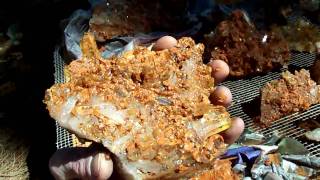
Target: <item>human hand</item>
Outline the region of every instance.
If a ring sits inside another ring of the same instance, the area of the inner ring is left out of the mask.
[[[51,158],[49,163],[49,167],[52,174],[56,179],[62,179],[60,180],[69,179],[95,179],[93,180],[107,179],[111,176],[113,169],[113,164],[109,155],[104,148],[94,145],[87,148],[83,147],[70,148],[60,149],[55,152]],[[244,124],[241,118],[234,118],[232,121],[231,127],[227,130],[221,133],[225,140],[226,144],[231,144],[237,140],[243,131],[244,127]],[[232,100],[232,95],[229,89],[223,86],[218,86],[210,97],[211,102],[216,105],[229,106]],[[209,63],[213,70],[212,75],[217,83],[221,82],[228,76],[229,72],[229,68],[227,64],[223,61],[219,60],[214,60]],[[160,51],[158,50],[168,49],[173,47],[177,44],[177,40],[174,37],[166,36],[161,38],[157,41],[153,47],[153,50]]]

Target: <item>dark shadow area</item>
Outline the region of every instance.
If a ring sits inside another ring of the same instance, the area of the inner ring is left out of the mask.
[[[244,113],[248,115],[251,119],[253,119],[259,116],[260,116],[260,109],[261,99],[259,95],[258,97],[257,97],[251,101],[241,104],[241,106],[243,110]]]
[[[294,65],[290,64],[292,65],[289,65],[287,70],[292,73],[294,74],[295,71],[299,71],[304,68],[307,68],[305,67],[301,67]]]
[[[16,82],[16,92],[8,96],[1,97],[0,107],[2,116],[5,116],[6,121],[1,121],[1,127],[10,127],[23,135],[31,145],[29,155],[27,160],[30,174],[30,179],[52,179],[48,169],[48,161],[51,155],[56,149],[55,144],[56,138],[54,121],[50,117],[42,101],[44,97],[45,90],[54,83],[53,52],[55,45],[60,41],[62,36],[60,26],[61,19],[67,18],[75,10],[79,8],[88,9],[89,6],[87,1],[72,0],[66,1],[53,0],[49,1],[44,0],[40,1],[19,1],[4,1],[0,9],[1,10],[0,19],[2,23],[2,28],[7,28],[10,24],[15,23],[20,24],[21,31],[23,34],[23,38],[21,42],[21,49],[23,56],[23,63],[27,70],[7,75]]]
[[[312,118],[303,120],[301,121],[295,122],[296,125],[301,128],[307,131],[311,131],[317,128],[320,128],[320,116],[315,117],[317,118]]]

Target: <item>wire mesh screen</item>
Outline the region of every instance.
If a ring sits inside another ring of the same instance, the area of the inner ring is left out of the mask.
[[[266,136],[270,136],[275,131],[282,135],[296,139],[303,143],[313,156],[320,156],[320,143],[306,141],[303,137],[306,130],[305,130],[298,126],[298,122],[306,121],[318,118],[320,118],[320,104],[312,106],[309,110],[301,113],[296,113],[280,119],[270,127],[266,128],[262,128],[254,125],[253,119],[253,115],[245,109],[252,109],[252,107],[259,108],[259,106],[254,106],[254,102],[260,94],[260,88],[273,79],[279,79],[281,71],[286,69],[282,69],[277,71],[266,73],[268,74],[245,79],[228,81],[221,84],[228,87],[232,92],[234,101],[232,106],[228,109],[232,116],[237,116],[243,118],[247,127],[252,129]],[[290,62],[289,68],[299,69],[310,67],[313,63],[316,55],[308,53],[292,53],[292,59]],[[57,124],[57,140],[56,144],[57,148],[71,147],[75,145],[73,138],[68,132]],[[56,48],[54,54],[55,76],[55,83],[64,83],[64,61],[59,52],[59,48]]]
[[[57,46],[54,52],[54,62],[55,74],[54,72],[55,83],[63,83],[65,82],[64,73],[64,66],[65,64],[63,59],[61,55],[60,54],[60,48],[58,47]],[[66,130],[60,127],[56,121],[56,138],[57,138],[56,142],[56,146],[58,149],[68,147],[72,147],[73,145],[72,141],[72,137],[70,133]]]
[[[262,76],[258,76],[248,79],[241,80],[229,81],[222,83],[224,85],[230,88],[232,92],[234,100],[233,105],[229,109],[230,115],[241,117],[244,121],[247,128],[249,128],[266,136],[271,136],[275,131],[279,134],[287,137],[291,137],[299,141],[304,144],[309,151],[312,156],[320,156],[320,143],[316,142],[312,142],[305,140],[304,135],[307,131],[297,125],[301,122],[315,119],[315,120],[319,121],[320,117],[320,104],[312,106],[310,109],[304,112],[292,114],[278,120],[269,127],[267,128],[262,128],[258,126],[254,123],[253,118],[257,115],[253,111],[260,107],[260,103],[258,98],[260,94],[260,89],[268,82],[274,79],[280,78],[281,72],[287,69],[283,68],[277,72],[271,72],[267,74]],[[289,69],[295,69],[308,68],[314,63],[315,59],[315,54],[305,53],[292,53]]]

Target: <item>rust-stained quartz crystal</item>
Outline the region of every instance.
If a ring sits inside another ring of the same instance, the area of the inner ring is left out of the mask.
[[[297,70],[294,75],[287,71],[282,74],[282,78],[278,80],[274,80],[268,83],[262,88],[261,93],[261,116],[260,120],[264,125],[269,126],[275,121],[287,115],[297,112],[309,109],[311,105],[320,103],[320,86],[317,86],[315,82],[311,80],[309,72],[303,69],[298,72]]]
[[[202,54],[205,47],[201,44],[197,44],[190,38],[179,39],[176,47],[160,51],[152,51],[145,47],[138,46],[133,50],[125,52],[120,56],[104,59],[100,56],[94,39],[91,34],[86,34],[81,43],[83,53],[82,58],[71,62],[65,69],[67,83],[54,85],[46,91],[45,102],[50,114],[60,125],[81,138],[101,143],[116,156],[116,163],[125,177],[137,179],[160,178],[188,178],[200,169],[212,167],[214,161],[225,149],[226,145],[222,137],[218,133],[230,127],[230,117],[225,108],[221,106],[211,105],[208,96],[214,91],[214,80],[211,76],[211,68],[202,63]]]
[[[143,7],[134,1],[114,0],[106,2],[96,5],[93,9],[93,13],[89,23],[90,25],[90,30],[95,36],[97,40],[103,41],[117,36],[124,35],[130,35],[134,33],[141,32],[151,32],[151,25],[148,21],[148,16],[146,16],[145,11]]]
[[[111,39],[118,36],[134,35],[140,33],[148,33],[154,31],[168,31],[173,32],[185,30],[186,26],[186,22],[180,14],[184,14],[186,4],[186,0],[155,0],[151,1],[147,0],[109,0],[94,6],[92,16],[89,23],[90,27],[89,29],[98,41],[103,41]]]
[[[206,53],[207,59],[216,60],[222,60],[226,61],[230,68],[230,75],[232,76],[241,77],[258,73],[271,71],[275,68],[280,67],[287,64],[290,58],[290,53],[288,43],[280,36],[272,32],[263,33],[258,31],[245,13],[240,10],[236,10],[231,15],[229,19],[221,22],[216,28],[214,32],[206,36],[205,44],[206,46]]]
[[[320,34],[319,27],[304,19],[300,18],[292,22],[289,22],[289,24],[285,26],[273,26],[272,29],[275,33],[280,34],[286,39],[289,45],[290,50],[301,52],[305,52],[314,53],[319,51],[320,49]]]

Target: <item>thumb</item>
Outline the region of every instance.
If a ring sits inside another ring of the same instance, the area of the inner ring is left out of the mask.
[[[80,147],[59,149],[54,153],[49,162],[49,168],[51,172],[55,179],[59,180],[76,179],[89,179],[87,180],[95,179],[93,180],[107,179],[111,176],[113,169],[113,164],[109,155],[105,149],[101,150],[94,146],[95,147]]]

